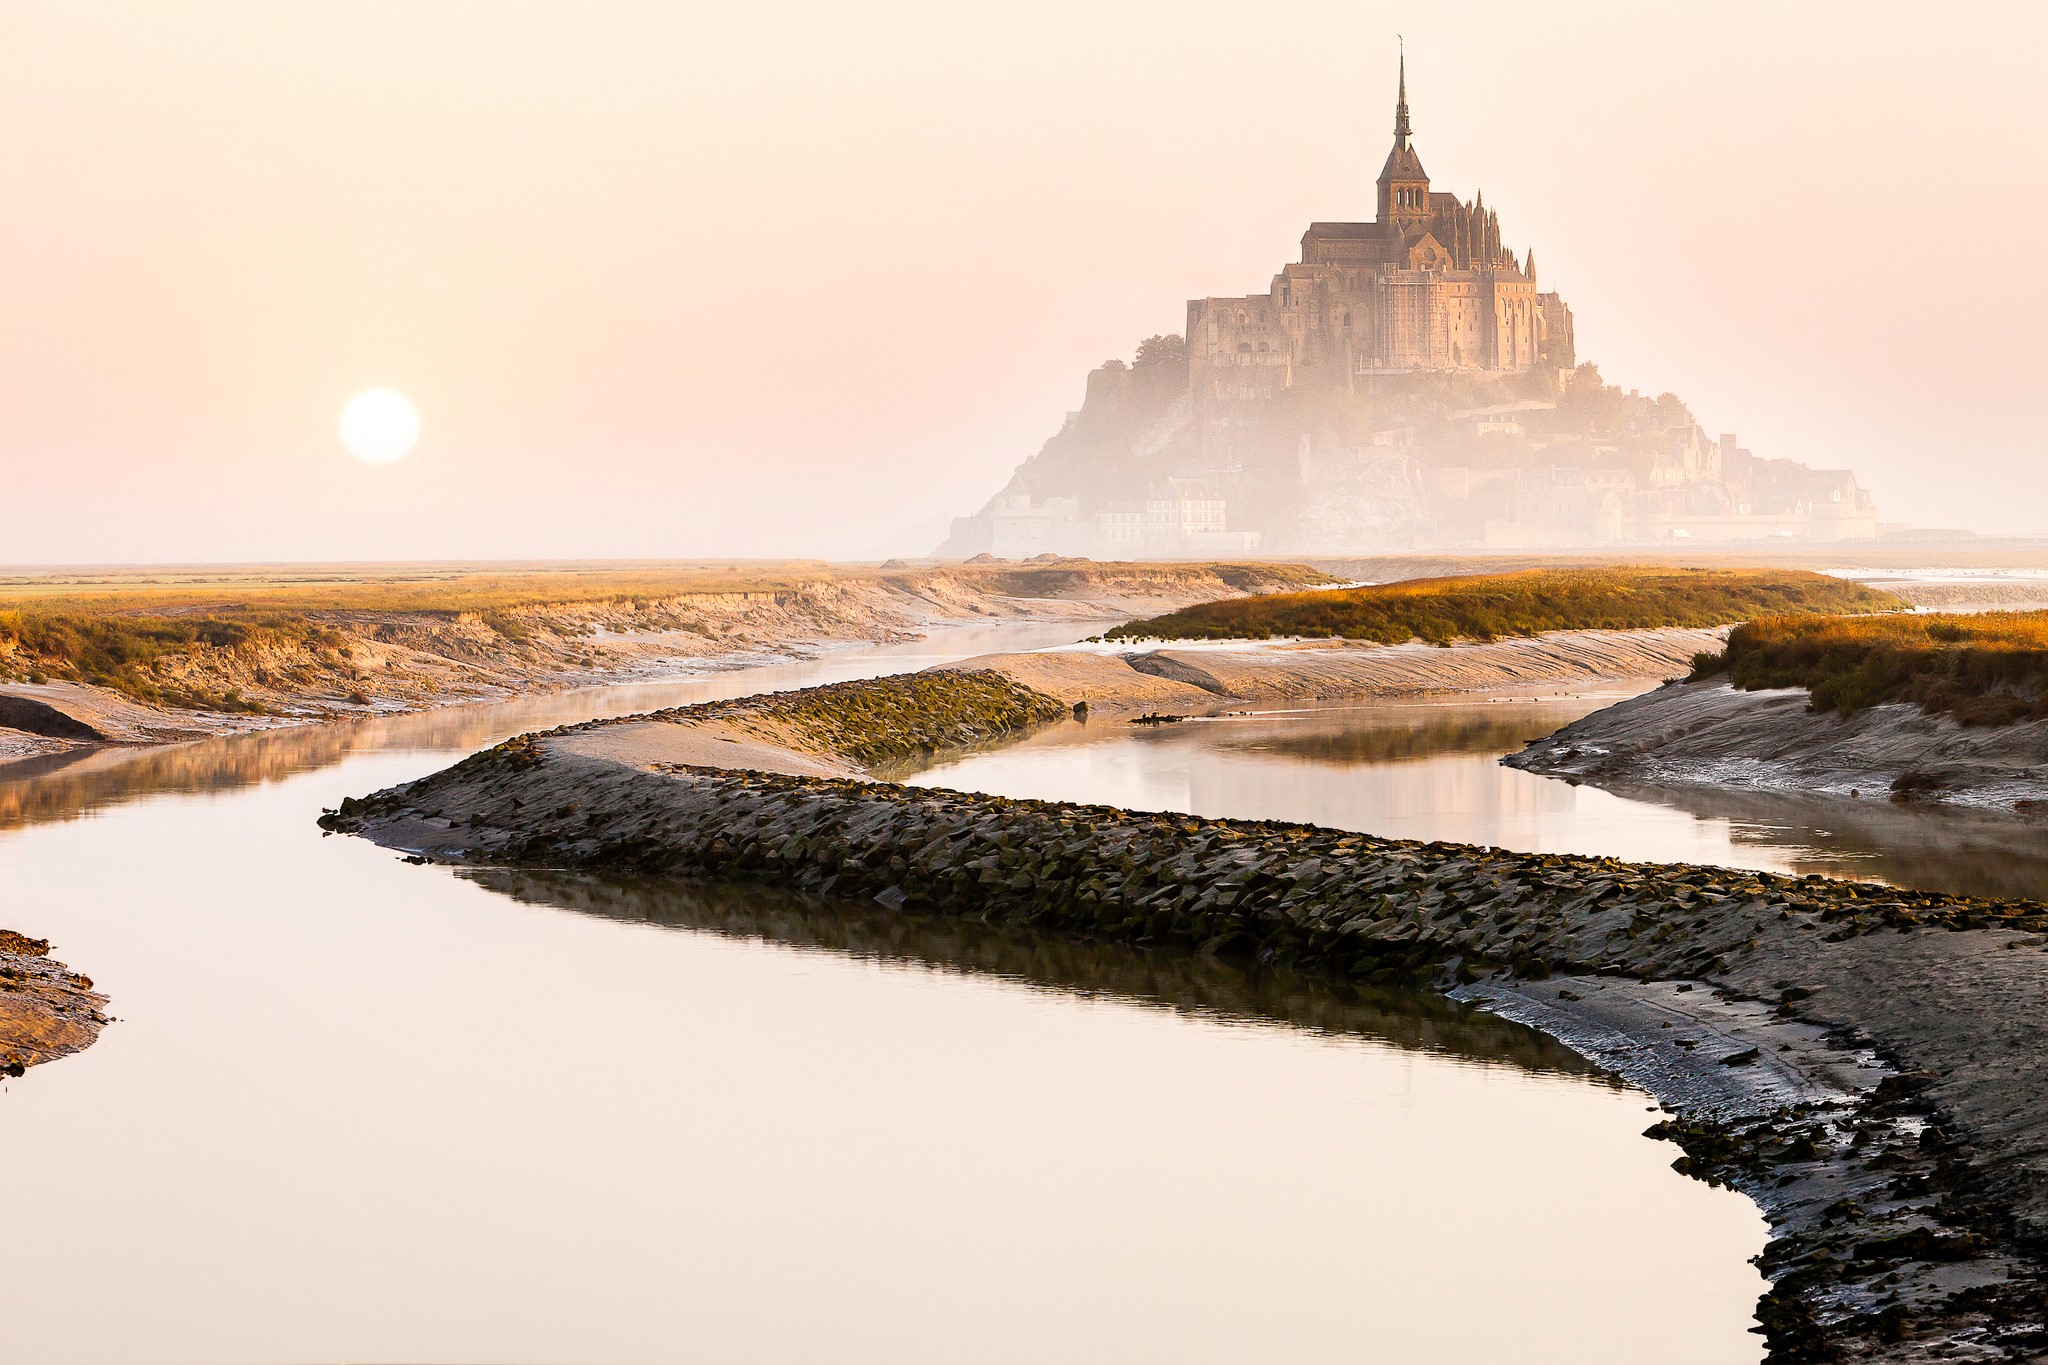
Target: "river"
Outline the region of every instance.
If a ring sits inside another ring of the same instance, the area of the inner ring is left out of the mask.
[[[320,836],[320,808],[436,768],[505,734],[575,719],[882,672],[1085,634],[1065,626],[950,633],[922,646],[840,651],[803,664],[0,771],[0,924],[44,936],[111,996],[116,1021],[92,1049],[5,1084],[0,1107],[9,1214],[0,1260],[9,1300],[0,1355],[18,1361],[622,1360],[721,1362],[1147,1361],[1746,1362],[1761,1355],[1750,1326],[1764,1224],[1745,1199],[1674,1175],[1643,1095],[1600,1078],[1538,1035],[1422,997],[1357,991],[1190,958],[932,924],[757,891],[678,889],[412,866],[361,840]],[[1496,754],[1594,705],[1337,708],[1164,728],[1062,726],[1015,749],[953,761],[919,780],[1014,792],[1656,857],[1748,850],[1729,822],[1506,772]]]

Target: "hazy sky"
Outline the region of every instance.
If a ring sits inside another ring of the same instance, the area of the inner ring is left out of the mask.
[[[1580,352],[1621,384],[1682,394],[1711,431],[1736,430],[1757,453],[1857,468],[1889,521],[2048,532],[2047,275],[2035,261],[2048,192],[2041,19],[2034,5],[1460,3],[1035,0],[1032,4],[462,0],[0,0],[0,563],[275,558],[799,554],[842,557],[928,550],[950,515],[974,510],[1079,402],[1085,370],[1182,321],[1188,296],[1263,291],[1311,219],[1366,218],[1389,139],[1395,32],[1407,34],[1416,143],[1438,188],[1477,190],[1576,310]],[[410,393],[425,422],[416,453],[389,467],[350,459],[335,436],[341,404],[372,384]]]

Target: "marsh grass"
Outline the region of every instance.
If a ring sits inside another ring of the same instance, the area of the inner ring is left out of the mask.
[[[1150,619],[1131,622],[1107,633],[1105,639],[1212,639],[1337,638],[1393,645],[1417,639],[1433,644],[1533,635],[1558,630],[1720,626],[1768,614],[1891,612],[1907,606],[1901,599],[1843,580],[1800,570],[1659,567],[1531,569],[1509,573],[1410,580],[1337,591],[1286,593],[1206,603]]]
[[[946,671],[856,681],[768,697],[750,705],[755,714],[789,725],[818,748],[844,755],[867,768],[904,763],[950,747],[999,737],[1067,716],[1067,705],[993,671]]]
[[[236,619],[214,616],[103,615],[86,612],[19,607],[0,609],[0,661],[12,656],[27,681],[40,684],[55,677],[101,685],[146,703],[259,713],[265,708],[233,691],[216,694],[193,691],[166,681],[157,670],[168,659],[208,651],[253,653],[268,650],[297,650],[309,645],[334,647],[342,643],[339,636],[310,619],[268,613]]]
[[[1912,703],[1933,714],[1950,714],[1963,725],[1993,725],[2048,718],[2048,611],[1837,618],[1762,617],[1736,628],[1724,653],[1697,659],[1694,679],[1728,673],[1734,686],[1747,690],[1798,686],[1810,690],[1814,709],[1847,715],[1885,703]]]
[[[297,657],[307,664],[341,666],[352,636],[387,618],[448,622],[471,617],[511,648],[528,644],[552,628],[546,611],[590,607],[664,612],[654,624],[668,629],[694,598],[710,611],[710,600],[759,595],[774,597],[825,593],[852,585],[882,583],[916,595],[938,579],[1003,596],[1054,598],[1101,590],[1160,591],[1201,574],[1243,591],[1329,580],[1316,571],[1292,565],[1092,563],[915,566],[895,571],[803,561],[518,567],[427,565],[353,569],[347,566],[259,566],[251,568],[70,571],[0,575],[0,678],[60,679],[102,686],[152,704],[227,710],[261,710],[235,692],[197,692],[166,676],[177,659]],[[685,618],[678,627],[706,637],[715,633],[703,620]]]

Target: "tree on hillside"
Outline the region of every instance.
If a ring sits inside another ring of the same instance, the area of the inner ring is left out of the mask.
[[[1136,353],[1135,368],[1143,373],[1161,367],[1175,374],[1184,374],[1188,362],[1186,340],[1178,334],[1162,334],[1149,337],[1140,342]]]

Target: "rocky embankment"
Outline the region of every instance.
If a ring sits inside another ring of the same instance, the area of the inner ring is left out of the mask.
[[[1939,804],[2039,818],[2048,815],[2048,720],[1968,727],[1905,702],[1871,707],[1848,716],[1812,710],[1804,689],[1739,691],[1722,679],[1668,685],[1584,717],[1504,761],[1518,769],[1605,785],[1787,792],[1913,804]]]
[[[91,1044],[108,1021],[102,1011],[107,999],[93,990],[93,982],[49,957],[50,943],[0,929],[0,1074],[19,1077],[27,1068],[83,1050]]]
[[[1774,1225],[1764,1264],[1775,1285],[1758,1311],[1775,1360],[2017,1359],[2046,1346],[2039,1250],[2048,1229],[2048,905],[1954,897],[1836,881],[1389,840],[1305,826],[1136,813],[662,758],[639,746],[592,747],[612,725],[521,737],[417,782],[345,804],[322,823],[427,857],[474,864],[767,884],[867,902],[907,915],[956,916],[1080,937],[1175,945],[1367,982],[1426,981],[1545,1028],[1660,1096],[1676,1115],[1653,1131],[1682,1145],[1681,1169],[1750,1192]],[[895,679],[860,685],[837,722],[833,688],[783,703],[827,722],[790,751],[786,767],[829,762],[856,772],[850,751],[896,723]],[[983,675],[925,675],[928,700],[958,685],[970,740],[1031,724],[1065,704]],[[755,714],[761,700],[665,721],[711,755],[746,732],[767,749],[789,723]],[[916,738],[920,749],[950,737],[943,722]]]

